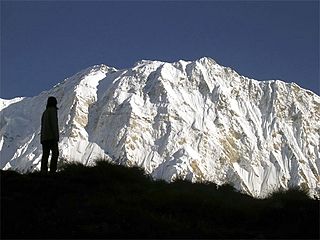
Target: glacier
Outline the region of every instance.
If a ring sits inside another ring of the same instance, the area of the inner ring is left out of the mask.
[[[57,97],[60,134],[60,162],[75,161],[92,166],[97,158],[128,166],[140,166],[155,179],[163,179],[170,182],[180,177],[194,182],[213,182],[219,185],[227,183],[245,193],[258,198],[264,198],[274,191],[278,190],[298,187],[307,191],[312,198],[320,198],[320,97],[311,91],[303,89],[294,83],[287,83],[279,80],[259,81],[242,76],[230,68],[222,66],[210,58],[204,57],[194,61],[180,61],[172,63],[144,60],[138,62],[131,68],[121,70],[102,64],[93,66],[83,70],[35,97],[22,97],[9,100],[0,99],[0,114],[1,119],[0,132],[0,168],[4,170],[10,169],[22,172],[39,170],[42,151],[40,140],[40,119],[48,97],[52,96]]]

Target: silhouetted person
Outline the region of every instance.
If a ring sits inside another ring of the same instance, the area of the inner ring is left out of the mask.
[[[41,173],[48,173],[48,159],[51,150],[52,154],[50,165],[50,172],[53,173],[57,170],[57,163],[59,152],[58,146],[59,136],[58,120],[57,111],[57,101],[55,97],[49,97],[47,101],[47,105],[45,110],[42,115],[41,122],[41,135],[40,140],[42,145],[43,151],[41,162]]]

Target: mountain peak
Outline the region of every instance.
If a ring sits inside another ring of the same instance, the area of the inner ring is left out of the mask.
[[[207,64],[208,63],[213,64],[217,64],[217,62],[213,59],[210,57],[202,57],[197,60],[195,61],[198,62],[199,62],[203,64]]]
[[[28,171],[39,169],[41,156],[41,146],[39,142],[40,118],[48,96],[55,96],[59,102],[60,150],[60,161],[78,161],[88,165],[101,158],[129,166],[140,166],[154,178],[170,181],[180,177],[194,181],[211,181],[219,184],[230,183],[240,190],[255,197],[264,197],[277,189],[293,187],[300,187],[308,190],[310,195],[319,197],[320,181],[319,149],[320,97],[293,84],[289,84],[279,81],[259,81],[241,76],[231,69],[219,65],[212,58],[204,57],[194,61],[181,60],[173,63],[145,60],[136,63],[132,68],[119,70],[102,64],[93,66],[77,73],[52,89],[32,98],[21,99],[14,104],[4,103],[1,111],[4,121],[1,121],[0,140],[1,168]]]

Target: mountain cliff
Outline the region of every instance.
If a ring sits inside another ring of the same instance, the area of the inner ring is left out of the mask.
[[[171,181],[177,178],[184,178],[194,181],[209,181],[218,184],[230,183],[236,188],[255,197],[264,197],[277,189],[298,187],[308,190],[311,196],[320,197],[320,97],[314,93],[304,89],[293,83],[287,83],[277,80],[259,81],[242,76],[230,68],[224,67],[209,58],[202,58],[195,61],[180,61],[173,63],[144,60],[135,64],[132,68],[119,70],[102,64],[85,69],[37,96],[30,98],[17,98],[10,100],[0,100],[1,119],[0,141],[1,169],[13,169],[24,172],[39,169],[41,157],[40,130],[40,118],[49,96],[54,96],[58,99],[60,136],[60,161],[79,161],[90,166],[97,159],[101,158],[129,166],[139,166],[156,179]]]

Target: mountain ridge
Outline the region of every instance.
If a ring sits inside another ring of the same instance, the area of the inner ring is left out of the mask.
[[[0,153],[8,159],[1,158],[1,169],[16,169],[22,171],[27,171],[39,168],[41,153],[41,148],[38,138],[40,127],[39,119],[44,108],[47,97],[53,94],[58,100],[60,133],[62,138],[59,144],[61,159],[76,160],[88,165],[93,164],[95,159],[104,158],[129,166],[139,165],[155,178],[171,181],[178,177],[186,178],[192,181],[212,181],[218,184],[231,183],[238,189],[256,197],[264,197],[271,191],[278,189],[299,186],[310,190],[310,194],[319,197],[320,141],[320,98],[312,92],[301,88],[294,83],[285,83],[279,80],[259,81],[241,76],[232,69],[221,66],[212,59],[205,57],[194,61],[180,61],[172,63],[146,60],[139,61],[131,68],[118,70],[102,64],[87,68],[56,85],[52,89],[32,98],[23,98],[11,105],[0,99],[2,117]]]

